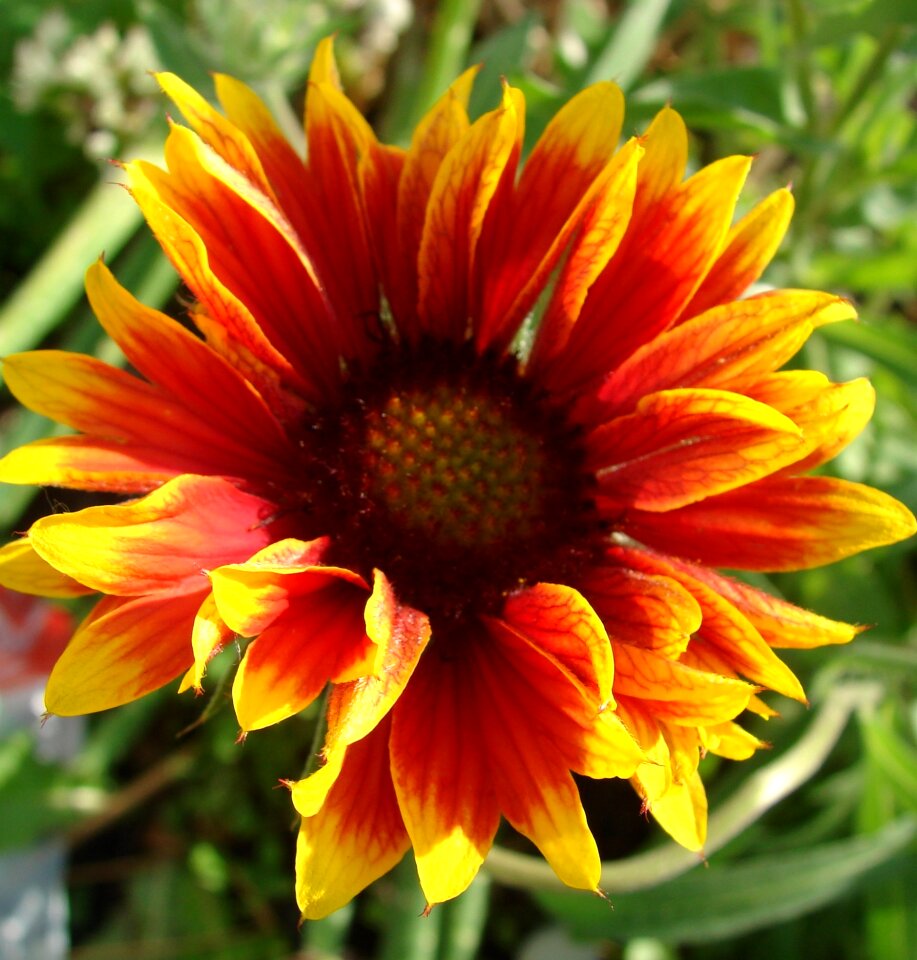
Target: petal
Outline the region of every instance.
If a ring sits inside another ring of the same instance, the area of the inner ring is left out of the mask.
[[[529,369],[534,376],[563,348],[579,315],[590,288],[615,253],[630,221],[636,188],[638,167],[644,152],[638,140],[632,138],[615,156],[591,207],[583,218],[577,234],[572,241],[547,307],[536,332]]]
[[[751,758],[756,751],[769,745],[746,731],[737,724],[731,721],[723,724],[699,728],[699,732],[705,751],[732,760],[743,760]]]
[[[770,474],[798,458],[804,441],[797,426],[773,408],[731,392],[703,389],[675,389],[649,395],[639,402],[636,412],[616,419],[594,430],[587,440],[588,467],[596,471],[601,501],[611,510],[620,505],[652,511],[668,511],[743,485]]]
[[[472,67],[464,72],[421,120],[414,131],[397,192],[396,228],[399,248],[403,258],[397,282],[405,287],[396,296],[393,312],[400,325],[407,325],[407,329],[416,336],[417,276],[413,269],[403,270],[403,264],[416,265],[419,252],[427,207],[438,170],[449,151],[466,133],[470,125],[467,112],[467,104],[477,67]]]
[[[615,642],[614,646],[616,667],[615,694],[640,699],[658,715],[677,725],[694,726],[719,723],[732,719],[744,710],[755,688],[744,682],[699,670],[661,657],[650,651]]]
[[[123,598],[107,597],[102,599],[79,628],[52,671],[45,694],[46,708],[50,714],[69,716],[95,712],[128,703],[166,684],[184,673],[192,663],[191,635],[194,619],[203,598],[200,593]]]
[[[233,686],[233,699],[237,718],[244,731],[259,729],[278,722],[304,709],[317,697],[328,681],[343,673],[351,676],[355,664],[361,664],[363,673],[369,672],[375,651],[365,633],[363,619],[365,591],[345,580],[323,580],[323,586],[291,599],[288,608],[250,644],[237,671]]]
[[[303,816],[313,815],[320,808],[340,772],[347,746],[369,735],[383,720],[404,691],[430,638],[430,627],[428,618],[412,608],[398,602],[387,579],[377,570],[374,580],[374,589],[366,605],[364,616],[367,636],[376,644],[377,656],[372,674],[350,682],[344,682],[333,687],[328,708],[326,741],[322,752],[324,765],[308,778],[292,785],[293,804]]]
[[[456,897],[470,884],[490,849],[500,818],[483,740],[489,735],[483,728],[478,686],[469,659],[445,659],[433,653],[424,657],[392,714],[391,769],[401,811],[414,850],[421,886],[430,905]]]
[[[661,390],[689,387],[732,389],[733,381],[776,369],[792,357],[805,341],[814,327],[855,317],[855,310],[846,300],[827,294],[805,291],[778,291],[714,308],[662,334],[636,351],[607,378],[600,391],[603,414],[629,412],[643,396]]]
[[[618,641],[651,650],[668,659],[677,659],[687,646],[691,635],[700,628],[702,619],[701,609],[691,593],[670,577],[647,574],[622,568],[601,568],[586,575],[581,586],[590,604]]]
[[[812,371],[788,371],[770,375],[744,388],[743,392],[755,399],[769,404],[791,419],[802,429],[808,451],[805,457],[784,469],[786,473],[799,474],[814,468],[832,459],[861,433],[871,418],[875,407],[875,390],[865,378],[843,383],[832,383],[822,374]]]
[[[297,843],[296,864],[296,896],[303,919],[320,919],[344,905],[369,884],[396,865],[410,845],[401,817],[389,771],[388,723],[384,722],[374,733],[348,748],[343,768],[319,812],[302,820]]]
[[[266,523],[273,508],[269,502],[242,492],[221,479],[185,476],[179,477],[140,500],[112,506],[90,507],[74,513],[49,515],[36,521],[29,534],[36,551],[50,564],[80,582],[101,592],[122,595],[199,590],[207,585],[203,578],[205,569],[251,554],[271,538]]]
[[[237,477],[248,459],[248,448],[213,427],[195,413],[157,388],[124,371],[88,356],[56,350],[41,350],[7,356],[3,362],[4,377],[9,388],[25,406],[56,421],[104,440],[137,445],[150,457],[161,461],[160,472],[173,463],[184,472],[213,473]],[[253,451],[251,472],[272,475],[271,463]],[[23,463],[12,459],[13,469],[23,470]]]
[[[722,245],[731,220],[738,195],[751,163],[748,157],[730,157],[710,165],[654,203],[646,204],[645,173],[641,173],[651,153],[651,144],[645,143],[647,152],[638,171],[637,195],[628,229],[613,259],[592,286],[565,348],[551,368],[547,382],[557,391],[582,391],[583,384],[590,384],[621,363],[635,350],[675,323],[711,266]]]
[[[7,544],[0,548],[0,586],[23,593],[49,597],[74,597],[89,594],[92,590],[53,567],[36,552],[28,537],[22,537]]]
[[[532,733],[531,724],[532,714],[507,694],[507,684],[513,675],[513,661],[498,659],[478,650],[477,668],[483,692],[481,728],[491,732],[486,742],[493,782],[500,808],[511,825],[536,845],[562,881],[573,888],[597,890],[600,871],[599,855],[585,817],[576,786],[563,758],[550,748],[550,739]]]
[[[755,627],[770,646],[778,648],[810,648],[830,644],[848,643],[864,628],[819,616],[750,586],[702,567],[671,561],[672,565],[684,568],[692,577],[705,583],[742,613]]]
[[[680,845],[690,850],[701,852],[706,841],[707,817],[707,799],[703,783],[699,774],[696,772],[683,782],[673,782],[665,793],[651,801],[648,806],[649,811],[664,830]]]
[[[517,110],[511,88],[505,88],[502,106],[478,119],[449,152],[438,168],[428,203],[418,259],[419,289],[419,318],[422,329],[428,333],[454,340],[462,340],[470,316],[469,289],[476,249],[486,213],[515,146],[517,130]]]
[[[199,695],[202,691],[202,682],[207,663],[233,638],[233,632],[221,619],[216,608],[212,592],[209,592],[205,597],[195,617],[192,630],[191,642],[194,659],[190,677],[186,678],[187,683],[183,681],[181,692],[192,685]]]
[[[741,674],[748,679],[804,703],[805,696],[802,686],[791,670],[773,652],[755,626],[732,601],[731,597],[722,594],[705,574],[703,568],[690,566],[668,558],[663,559],[643,551],[616,549],[613,554],[626,562],[644,570],[667,576],[678,582],[693,598],[701,613],[701,622],[687,650],[696,652],[700,647],[712,647],[728,665],[725,675]]]
[[[858,483],[821,476],[767,478],[749,486],[662,515],[641,511],[628,511],[622,522],[622,529],[633,538],[656,549],[711,566],[764,571],[787,571],[823,565],[871,548],[903,540],[917,529],[913,515],[905,506],[888,495]]]
[[[171,208],[160,193],[163,173],[151,164],[137,161],[124,165],[130,189],[164,251],[201,305],[194,318],[207,335],[208,342],[250,381],[273,409],[285,412],[290,408],[285,386],[308,392],[310,386],[296,375],[290,363],[267,338],[250,311],[215,275],[211,267],[208,251],[200,236],[186,220]]]
[[[367,591],[368,587],[359,575],[343,568],[321,565],[321,559],[328,547],[328,538],[321,538],[308,542],[292,539],[281,540],[269,545],[245,562],[225,565],[211,571],[210,576],[216,604],[222,618],[237,633],[243,636],[257,636],[287,610],[294,599],[306,597],[344,580]]]
[[[613,675],[613,664],[608,636],[603,625],[593,609],[579,592],[567,586],[540,583],[510,595],[505,602],[501,615],[501,621],[542,654],[600,710],[610,703]]]
[[[144,376],[178,400],[221,434],[233,438],[247,451],[245,472],[277,475],[289,453],[286,435],[260,395],[229,363],[172,319],[139,303],[117,281],[105,265],[99,260],[86,273],[86,289],[89,300],[102,325],[124,352],[129,362]]]
[[[740,297],[761,275],[775,254],[788,228],[794,209],[794,201],[790,190],[783,188],[770,194],[731,228],[724,247],[698,290],[685,309],[685,315],[693,316],[719,304],[725,304]]]
[[[505,349],[546,283],[573,234],[610,179],[618,180],[619,164],[614,161],[624,113],[623,94],[614,83],[596,83],[572,98],[551,120],[527,160],[512,200],[513,215],[496,219],[493,232],[483,242],[482,255],[486,268],[482,278],[481,311],[476,332],[479,351],[493,345]]]

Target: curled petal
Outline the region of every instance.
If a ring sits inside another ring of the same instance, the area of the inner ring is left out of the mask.
[[[22,593],[50,597],[75,597],[93,593],[91,589],[53,567],[36,552],[27,535],[9,543],[0,548],[0,586]]]

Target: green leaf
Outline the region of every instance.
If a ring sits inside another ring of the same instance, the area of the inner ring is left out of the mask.
[[[539,902],[579,937],[624,940],[645,935],[680,943],[702,943],[724,939],[807,914],[863,886],[872,872],[897,860],[917,835],[917,821],[909,817],[890,824],[881,831],[777,856],[763,856],[738,863],[710,866],[648,891],[613,895],[610,903],[573,893],[537,893]]]
[[[612,30],[605,45],[588,69],[585,83],[611,79],[627,90],[639,76],[655,50],[663,22],[669,11],[671,0],[632,0]]]

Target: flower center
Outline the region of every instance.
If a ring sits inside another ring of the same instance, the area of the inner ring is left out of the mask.
[[[387,352],[368,374],[353,377],[345,406],[323,419],[331,478],[327,485],[334,503],[315,504],[317,516],[331,515],[339,561],[367,573],[378,567],[390,577],[400,598],[435,616],[461,617],[472,609],[495,608],[505,592],[545,577],[567,576],[593,546],[598,528],[591,499],[591,479],[584,469],[578,434],[518,373],[516,362],[426,342],[413,350]]]

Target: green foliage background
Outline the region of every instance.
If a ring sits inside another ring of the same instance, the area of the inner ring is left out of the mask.
[[[260,90],[294,138],[311,51],[317,39],[334,29],[346,87],[387,140],[405,142],[418,116],[466,64],[483,62],[472,106],[478,112],[495,102],[501,74],[526,91],[530,142],[561,103],[592,80],[615,78],[628,92],[627,134],[640,131],[659,106],[670,101],[688,121],[695,165],[734,152],[758,154],[742,209],[789,181],[798,201],[794,227],[765,280],[775,286],[813,287],[845,293],[857,302],[862,321],[820,330],[799,361],[841,380],[869,374],[878,390],[878,412],[864,435],[830,467],[839,475],[881,487],[913,506],[917,500],[917,335],[917,57],[917,7],[893,0],[640,0],[607,4],[593,0],[305,3],[301,0],[70,0],[55,7],[66,14],[61,50],[83,42],[90,73],[121,92],[120,113],[92,116],[97,90],[63,68],[36,73],[39,54],[21,44],[36,35],[51,3],[0,3],[0,301],[0,355],[47,344],[118,360],[80,296],[83,270],[103,250],[119,278],[145,302],[166,307],[175,294],[176,280],[93,144],[110,147],[110,156],[155,155],[164,134],[165,103],[142,86],[145,69],[172,69],[208,93],[211,69],[234,73]],[[776,702],[783,715],[758,732],[775,745],[772,753],[736,767],[705,760],[713,809],[803,737],[815,714],[842,699],[851,716],[818,773],[699,868],[654,888],[612,893],[613,909],[590,896],[512,887],[483,876],[467,894],[425,918],[409,861],[332,919],[297,929],[292,893],[292,813],[277,776],[297,776],[310,752],[314,714],[235,743],[237,730],[221,686],[204,702],[168,691],[92,720],[85,750],[66,769],[36,760],[27,734],[0,743],[0,808],[6,849],[63,831],[71,848],[70,891],[75,959],[368,957],[402,960],[623,958],[629,960],[772,958],[906,960],[917,939],[917,747],[914,553],[906,543],[811,572],[768,578],[766,587],[826,615],[875,626],[853,645],[791,656],[812,697],[812,711]],[[613,856],[666,846],[623,793],[589,806],[592,821],[612,821],[625,836],[599,834]],[[0,453],[49,432],[48,422],[17,407],[0,395]],[[21,530],[44,503],[30,490],[0,486],[0,533]],[[96,32],[109,22],[120,40],[142,27],[156,62],[118,63]]]

